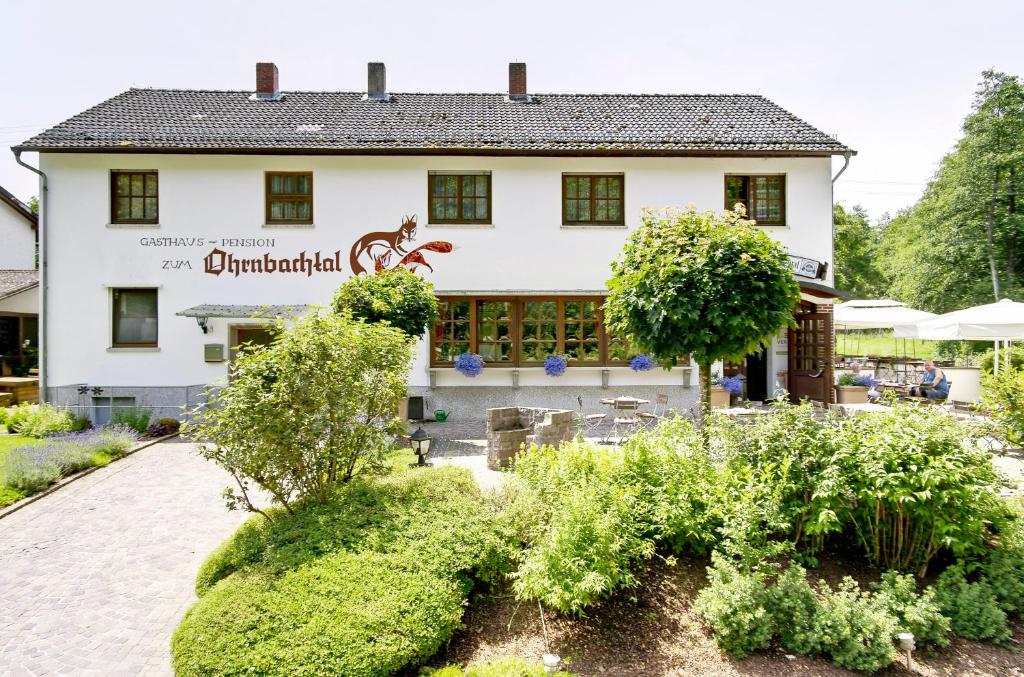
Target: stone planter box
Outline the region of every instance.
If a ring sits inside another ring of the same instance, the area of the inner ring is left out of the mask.
[[[731,397],[730,393],[727,389],[718,387],[712,387],[711,392],[711,408],[729,408],[731,403]]]
[[[837,404],[856,404],[868,402],[868,392],[869,388],[866,386],[838,386],[834,386],[836,393],[836,400]]]

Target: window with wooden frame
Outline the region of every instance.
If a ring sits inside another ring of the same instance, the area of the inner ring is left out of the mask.
[[[112,348],[133,347],[158,347],[158,297],[157,289],[147,288],[118,288],[112,290]]]
[[[464,173],[452,173],[428,172],[429,224],[491,224],[491,176],[489,172]]]
[[[111,224],[157,224],[159,215],[158,202],[158,172],[151,170],[112,170],[110,175],[111,189],[110,220]]]
[[[467,352],[478,353],[491,366],[540,366],[549,355],[564,355],[571,366],[626,365],[631,357],[628,344],[610,337],[603,325],[603,298],[599,297],[443,297],[439,299],[439,317],[431,334],[431,364],[436,367],[451,366],[459,354]]]
[[[624,174],[593,175],[573,174],[562,174],[562,209],[563,225],[624,225]]]
[[[266,172],[265,178],[266,182],[265,198],[266,206],[266,224],[313,224],[313,172]]]
[[[747,218],[753,219],[761,226],[786,226],[785,201],[785,175],[725,175],[725,209],[733,210],[736,204],[742,204],[747,212]]]

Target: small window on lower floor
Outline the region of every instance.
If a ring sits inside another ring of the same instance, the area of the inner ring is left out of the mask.
[[[91,419],[94,426],[99,427],[111,424],[113,421],[117,420],[117,413],[135,408],[135,397],[118,397],[94,396],[92,399],[92,412]]]
[[[158,343],[158,315],[157,290],[148,288],[119,288],[112,290],[112,347],[156,347]]]

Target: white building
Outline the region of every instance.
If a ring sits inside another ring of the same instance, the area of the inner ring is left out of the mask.
[[[0,185],[0,376],[23,374],[34,365],[37,348],[37,316],[39,304],[38,284],[38,273],[36,269],[36,249],[37,217],[29,207]]]
[[[823,399],[830,390],[831,356],[832,156],[852,154],[846,147],[764,98],[750,95],[579,95],[527,93],[525,65],[511,63],[508,94],[388,93],[382,64],[369,64],[367,92],[294,92],[280,89],[274,64],[257,64],[257,91],[129,90],[30,139],[14,151],[37,151],[49,188],[45,208],[48,319],[44,379],[49,398],[82,405],[84,398],[131,398],[149,406],[194,404],[205,385],[225,377],[233,345],[260,337],[253,311],[299,312],[307,305],[327,304],[335,288],[350,274],[406,263],[430,279],[442,303],[442,322],[420,343],[409,392],[426,395],[426,410],[444,409],[464,418],[482,418],[484,407],[507,403],[571,407],[580,394],[589,410],[608,395],[666,393],[675,407],[697,398],[690,366],[640,373],[629,369],[630,349],[606,334],[600,320],[604,283],[629,231],[639,225],[641,209],[686,204],[713,210],[741,200],[763,227],[791,251],[805,291],[799,355],[788,354],[784,336],[746,364],[752,397],[781,387]],[[470,379],[452,369],[453,356],[469,350],[489,360],[482,374]],[[553,352],[570,356],[570,369],[561,377],[546,376],[540,362]]]

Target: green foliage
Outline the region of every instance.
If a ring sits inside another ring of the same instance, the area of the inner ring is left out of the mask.
[[[46,455],[33,451],[34,447],[23,447],[10,450],[0,455],[0,485],[27,494],[35,493],[46,488],[61,477],[62,469],[57,460]]]
[[[871,563],[900,570],[915,569],[923,577],[932,558],[944,548],[959,556],[981,550],[986,543],[990,519],[1001,511],[998,496],[999,480],[988,455],[969,442],[973,430],[940,411],[898,404],[885,413],[845,419],[836,430],[836,452],[818,487],[818,499],[827,502],[842,521],[851,524],[859,545]]]
[[[333,306],[338,313],[348,312],[355,318],[365,320],[370,323],[386,321],[413,339],[418,339],[434,322],[438,314],[437,302],[432,284],[405,267],[385,269],[374,275],[360,275],[351,277],[334,293]]]
[[[276,509],[271,522],[255,516],[205,562],[196,581],[201,600],[188,612],[171,640],[174,666],[178,675],[280,674],[285,675],[388,675],[429,659],[459,626],[468,591],[477,576],[494,579],[504,546],[497,539],[492,516],[468,472],[451,467],[404,472],[381,479],[357,478],[343,487],[327,502],[302,504],[291,514]]]
[[[1024,369],[1001,369],[998,374],[990,373],[982,377],[981,388],[981,406],[989,412],[999,434],[1008,443],[1015,446],[1024,445]]]
[[[778,576],[775,585],[768,590],[768,607],[773,617],[780,644],[787,650],[800,654],[814,654],[817,650],[819,645],[815,627],[815,620],[819,606],[815,592],[807,580],[805,570],[797,565],[790,565]]]
[[[997,548],[980,564],[980,574],[989,584],[1000,608],[1008,614],[1013,614],[1024,618],[1024,555],[1019,551],[1002,548]]]
[[[384,468],[384,459],[401,424],[396,417],[399,402],[404,395],[411,358],[411,344],[405,333],[383,324],[366,324],[344,315],[312,314],[288,326],[278,324],[278,339],[262,350],[242,352],[233,364],[231,380],[209,394],[211,406],[196,410],[184,429],[187,434],[211,442],[201,447],[201,453],[232,473],[241,493],[225,492],[230,505],[254,509],[248,497],[248,485],[253,482],[288,509],[293,501],[331,499],[338,484],[346,482],[362,470],[375,471]]]
[[[1011,365],[1014,370],[1019,370],[1024,369],[1024,347],[1016,346],[1011,346],[1009,350],[1010,354]],[[995,353],[989,342],[988,349],[981,357],[979,365],[983,373],[989,374],[993,371]],[[1005,348],[1000,348],[1000,371],[1003,371],[1006,364],[1006,352]]]
[[[947,568],[940,576],[935,586],[935,600],[944,614],[949,617],[952,631],[963,638],[998,643],[1005,643],[1011,635],[1006,614],[1000,607],[993,588],[985,578],[972,582],[967,581],[963,566],[958,564]]]
[[[714,633],[716,641],[722,649],[738,657],[769,647],[776,628],[775,620],[768,608],[770,597],[764,573],[756,571],[747,573],[716,551],[712,556],[712,565],[708,570],[710,584],[699,592],[693,608],[709,625]]]
[[[507,657],[494,661],[470,664],[465,670],[455,666],[450,666],[428,673],[432,677],[545,677],[546,673],[542,663],[532,662],[516,657]],[[554,674],[560,677],[572,677],[571,673],[560,670]]]
[[[518,508],[530,516],[518,520],[529,527],[520,536],[527,546],[513,575],[515,591],[523,599],[536,599],[561,612],[579,614],[616,590],[636,586],[635,568],[654,554],[656,546],[672,552],[704,553],[716,539],[712,489],[714,470],[691,423],[679,418],[663,422],[655,432],[634,435],[620,452],[581,443],[563,444],[558,450],[534,446],[516,459],[513,487],[520,494]]]
[[[116,408],[111,417],[111,424],[117,426],[123,426],[132,429],[141,434],[145,433],[151,419],[153,412],[151,408],[133,406],[129,407]]]
[[[1018,77],[986,70],[975,100],[974,109],[964,122],[964,135],[944,160],[922,197],[913,207],[897,216],[884,230],[879,259],[887,261],[892,295],[911,305],[936,312],[951,311],[1019,293],[1024,272],[1019,258],[1024,250],[1024,212],[1019,205],[1019,196],[1024,190],[1024,87]],[[990,270],[995,267],[995,282]]]
[[[878,246],[882,230],[871,225],[866,210],[857,204],[848,211],[842,204],[833,204],[835,279],[836,288],[851,292],[853,298],[862,299],[878,298],[884,295],[886,284],[883,273],[879,266]]]
[[[822,582],[823,593],[815,620],[815,632],[820,643],[819,650],[829,655],[836,664],[847,669],[874,672],[887,666],[893,661],[895,654],[893,640],[897,627],[896,620],[877,605],[868,593],[861,591],[853,579],[845,576],[836,590],[831,590]]]
[[[22,435],[39,438],[73,431],[75,427],[75,420],[71,413],[48,404],[35,404],[23,403],[9,409],[7,415],[7,425],[10,430]]]
[[[902,575],[894,571],[884,573],[879,584],[873,585],[876,603],[885,611],[897,620],[897,633],[909,632],[914,634],[916,644],[920,647],[944,647],[949,645],[950,619],[943,615],[937,603],[934,589],[928,587],[921,595],[917,595],[917,585],[912,575]]]
[[[606,321],[616,334],[627,338],[638,352],[647,353],[665,366],[674,365],[679,355],[690,354],[700,365],[705,402],[710,396],[710,367],[716,360],[741,357],[758,349],[760,342],[769,341],[780,329],[792,322],[792,311],[799,299],[799,287],[791,273],[786,249],[736,212],[700,212],[691,206],[685,210],[669,210],[663,213],[643,212],[642,225],[630,235],[621,257],[612,266],[612,276],[607,282]]]

